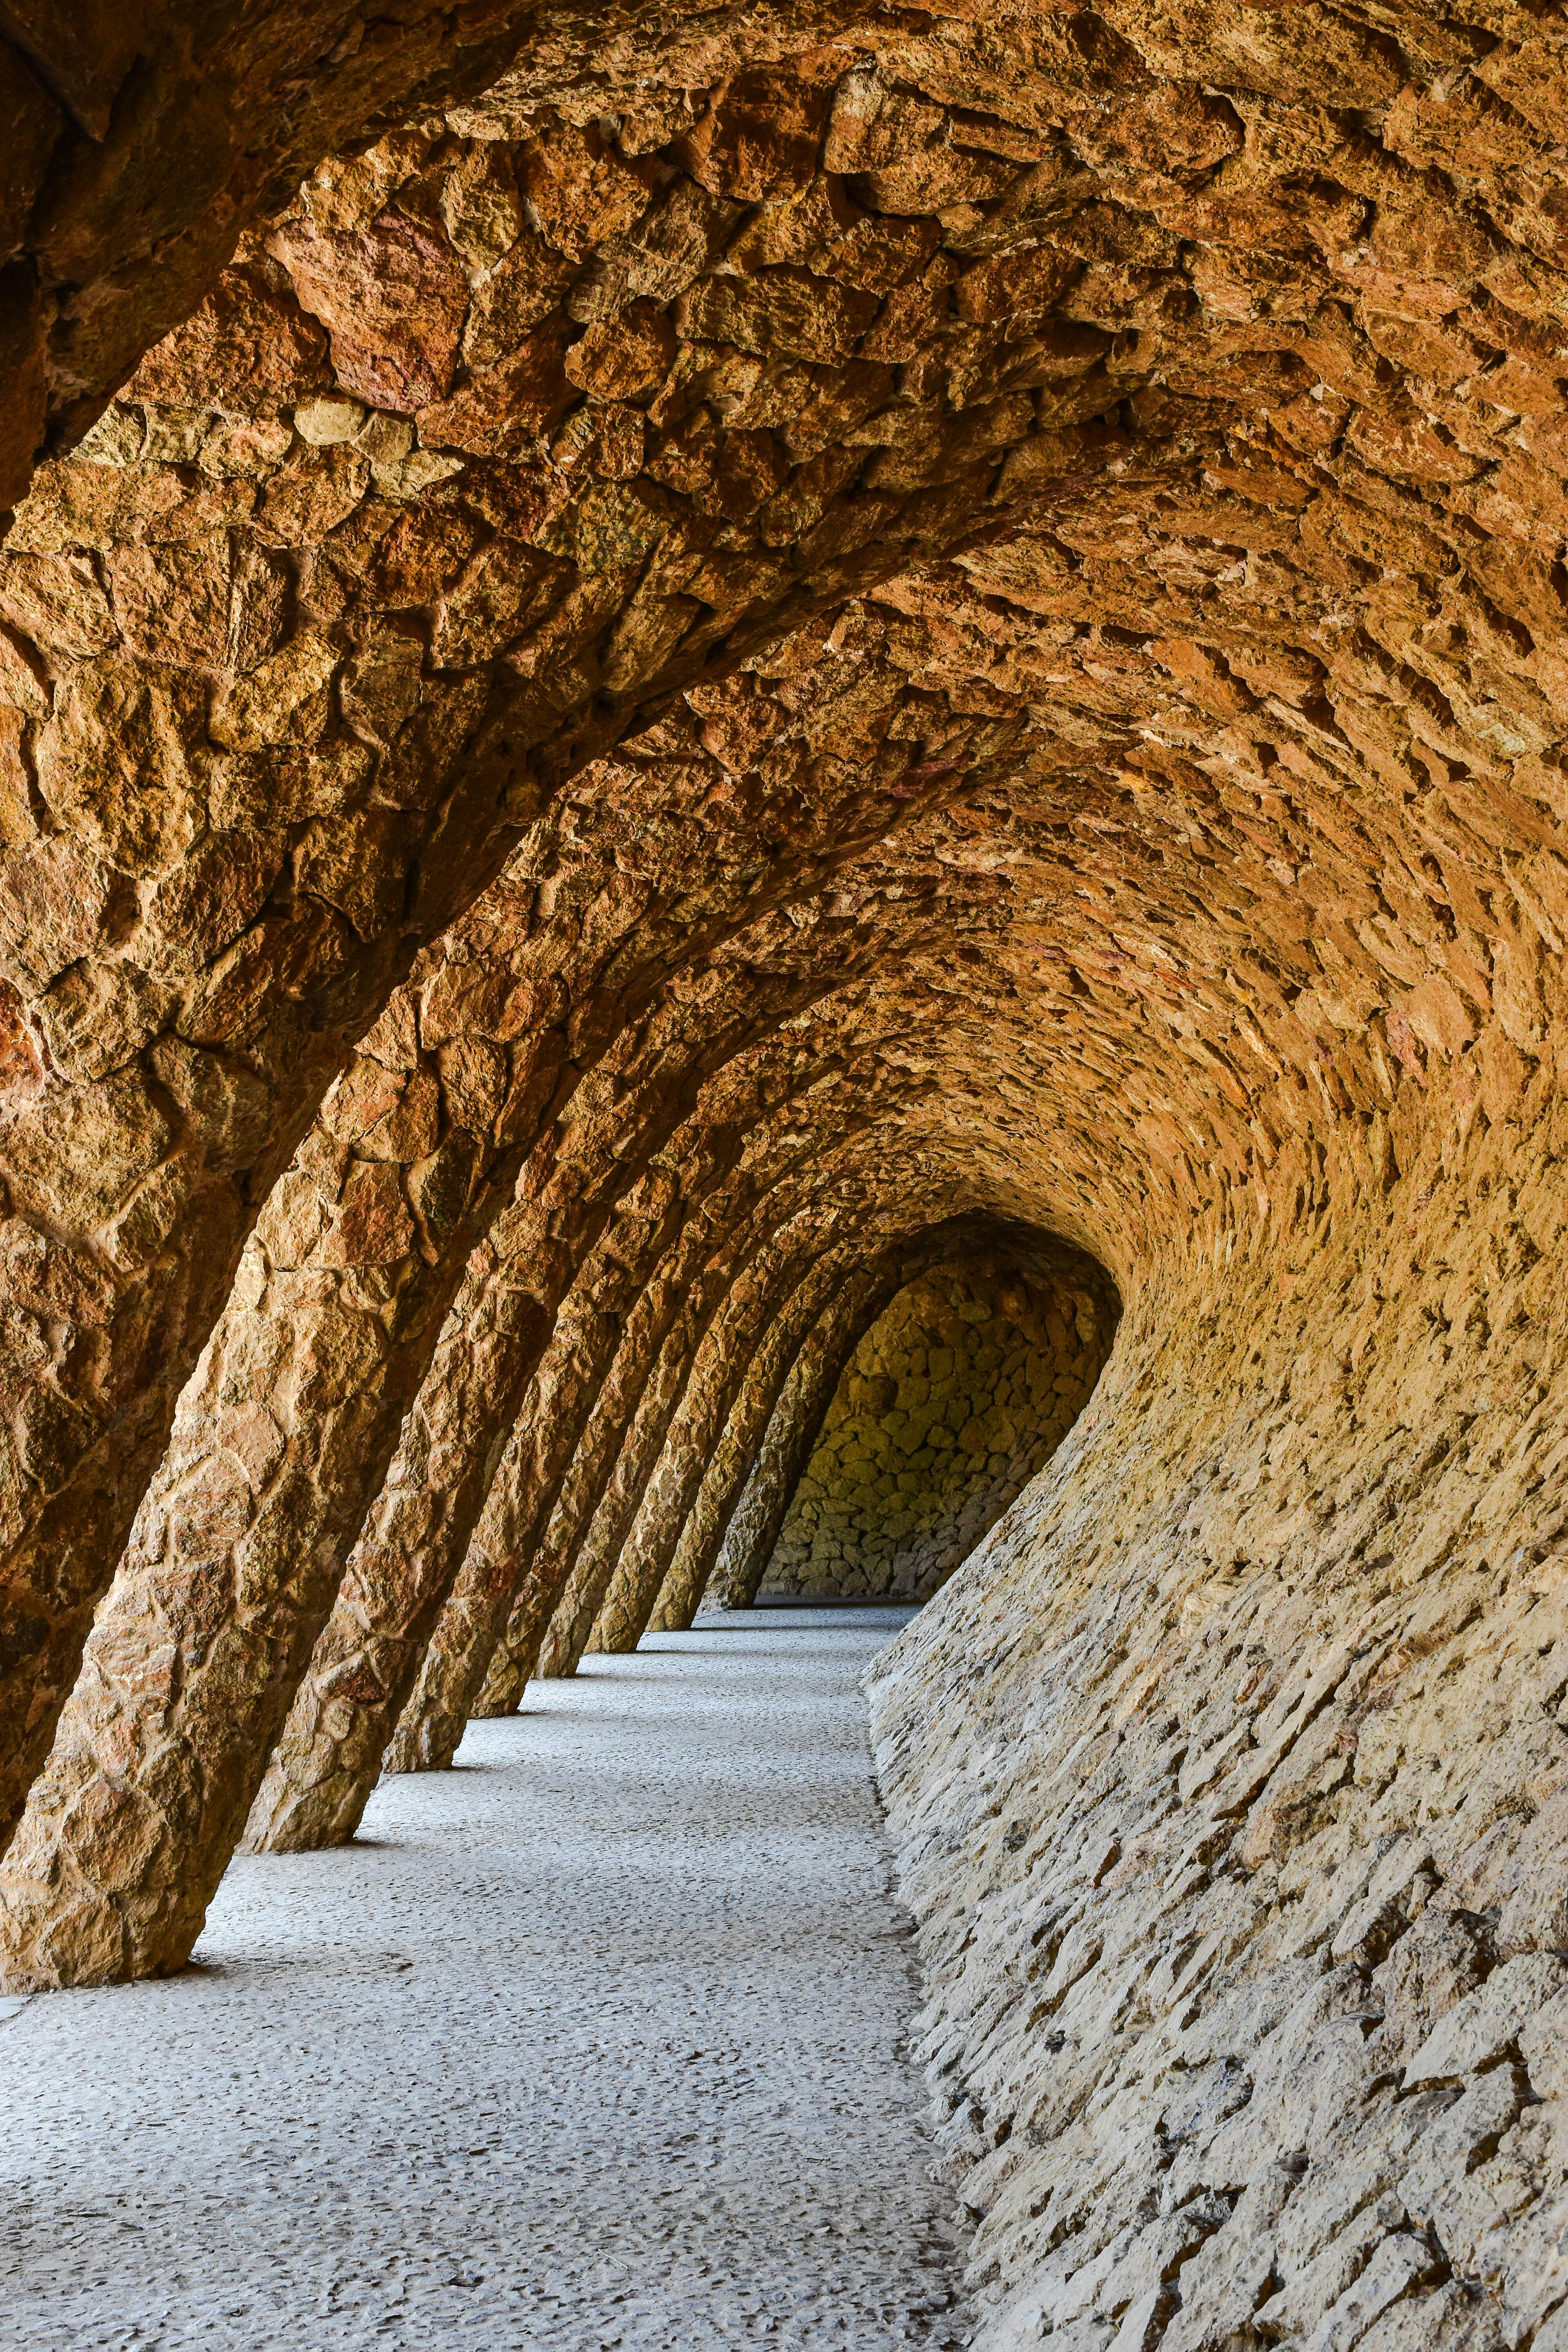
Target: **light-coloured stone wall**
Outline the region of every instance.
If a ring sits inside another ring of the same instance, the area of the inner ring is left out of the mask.
[[[1059,1289],[988,1259],[936,1268],[906,1286],[865,1335],[842,1378],[763,1580],[761,1596],[928,1598],[951,1575],[1052,1453],[1081,1409],[1100,1370],[1110,1336],[1104,1307],[1087,1290]]]
[[[1044,1476],[879,1663],[872,1698],[879,1769],[929,1994],[915,2032],[941,2111],[946,2176],[973,2221],[979,2352],[1103,2352],[1131,2345],[1166,2351],[1558,2352],[1568,2338],[1561,2263],[1568,2221],[1567,1599],[1563,1538],[1564,1309],[1556,1256],[1568,1219],[1555,1110],[1521,1139],[1461,1107],[1418,1140],[1386,1189],[1320,1179],[1172,1255],[1130,1289],[1114,1353],[1093,1399]]]

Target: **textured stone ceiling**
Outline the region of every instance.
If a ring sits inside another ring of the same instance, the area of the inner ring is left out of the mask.
[[[521,1675],[689,1616],[726,1539],[783,1507],[752,1465],[792,1461],[790,1373],[941,1234],[1003,1219],[1100,1260],[1127,1306],[1114,1358],[1050,1487],[954,1580],[889,1684],[889,1769],[911,1849],[934,1837],[949,1882],[916,1898],[952,1990],[978,1869],[998,1920],[956,2065],[978,2084],[997,1986],[1028,2011],[1026,1835],[994,1853],[997,1742],[1026,1780],[1089,1734],[1065,1626],[1107,1594],[1108,1739],[1147,1714],[1150,1644],[1275,1593],[1268,1677],[1190,1678],[1212,1744],[1298,1738],[1352,1667],[1323,1645],[1384,1610],[1390,1656],[1427,1657],[1404,1621],[1454,1578],[1546,1573],[1557,1532],[1560,963],[1567,933],[1568,38],[1548,9],[1157,5],[915,11],[279,10],[57,26],[17,0],[0,9],[0,366],[7,371],[0,496],[19,501],[0,556],[0,972],[5,987],[0,1683],[8,1966],[27,1983],[179,1966],[233,1844],[349,1835],[380,1760],[444,1762],[473,1708],[514,1704]],[[1413,1834],[1431,1797],[1348,1796],[1350,1765],[1289,1808],[1262,1776],[1199,1871],[1321,1870],[1352,1905],[1359,1844]],[[1025,2030],[956,2137],[996,2222],[998,2299],[1092,2225],[1039,2219],[1021,2117],[1052,2062]],[[1523,1735],[1488,1820],[1532,1821],[1567,1774]],[[1099,2346],[1127,2309],[1092,2287],[1016,2322]],[[1475,2276],[1479,2241],[1411,2271],[1389,2304]],[[1523,2345],[1552,2300],[1530,2284],[1481,2292]],[[1360,2001],[1390,1946],[1345,1947]],[[1482,1968],[1556,1949],[1541,1921]],[[1442,1708],[1411,1717],[1411,1755],[1436,1756]],[[1130,2157],[1127,2230],[1158,2191]],[[1141,2347],[1176,2310],[1158,2269]]]

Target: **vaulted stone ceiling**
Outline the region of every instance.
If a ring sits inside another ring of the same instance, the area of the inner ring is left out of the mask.
[[[530,1670],[689,1616],[727,1536],[777,1514],[803,1369],[852,1345],[891,1280],[1005,1230],[1123,1317],[1112,1360],[1073,1437],[894,1655],[879,1700],[884,1768],[936,1974],[931,2034],[995,2342],[1517,2344],[1554,2342],[1555,2044],[1562,1855],[1560,993],[1568,908],[1565,40],[1558,16],[1512,5],[760,10],[293,9],[49,16],[0,6],[0,940],[5,1010],[3,1811],[12,1823],[0,1940],[17,1984],[178,1967],[233,1847],[348,1836],[380,1766],[447,1762],[468,1712],[511,1704]]]

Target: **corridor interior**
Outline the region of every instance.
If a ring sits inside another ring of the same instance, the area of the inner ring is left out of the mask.
[[[0,2034],[7,2177],[0,2340],[116,2345],[951,2343],[1007,2352],[1568,2352],[1568,19],[1557,0],[0,0]]]

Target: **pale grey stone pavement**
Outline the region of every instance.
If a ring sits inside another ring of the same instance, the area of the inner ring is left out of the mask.
[[[716,2352],[754,2344],[847,2352],[963,2343],[945,2200],[927,2178],[922,2087],[902,2059],[901,2025],[917,2000],[873,1789],[858,1675],[910,1612],[770,1610],[654,1639],[635,1657],[590,1659],[578,1680],[531,1687],[522,1717],[471,1728],[454,1773],[394,1779],[373,1800],[361,1844],[331,1854],[243,1859],[227,1874],[191,1972],[164,1983],[37,1997],[0,2024],[0,2345],[69,2352],[132,2346],[305,2352],[362,2346]]]

